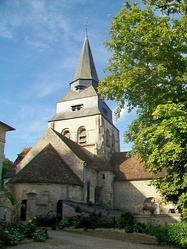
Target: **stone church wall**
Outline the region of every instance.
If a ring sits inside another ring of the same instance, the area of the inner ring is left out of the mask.
[[[96,170],[93,169],[89,167],[85,167],[84,170],[85,179],[84,184],[84,189],[85,195],[84,193],[84,198],[83,202],[85,203],[90,202],[94,203],[95,201],[95,190],[97,186],[97,174]]]
[[[35,208],[35,212],[34,216],[38,216],[45,217],[48,212],[51,211],[55,211],[56,213],[57,202],[60,200],[70,200],[74,201],[81,202],[82,192],[82,187],[74,185],[56,184],[15,184],[14,186],[14,190],[16,194],[16,201],[18,208],[18,212],[17,216],[19,217],[20,213],[20,209],[22,200],[27,200],[28,198],[27,194],[32,192],[36,194]]]
[[[82,180],[83,180],[83,176],[82,171],[83,168],[82,161],[76,157],[72,151],[56,136],[51,129],[48,129],[46,133],[42,136],[33,148],[29,151],[27,155],[20,163],[17,167],[17,173],[18,173],[20,169],[21,169],[37,155],[44,147],[50,143],[52,144],[52,145],[58,152],[62,157],[68,164],[70,168],[73,166],[72,170],[73,170],[78,177]],[[55,135],[56,137],[56,139],[55,140]]]
[[[127,211],[138,214],[138,213],[142,213],[142,209],[144,205],[146,198],[151,198],[152,196],[155,200],[155,213],[159,214],[160,213],[167,213],[170,208],[169,204],[167,205],[163,203],[161,197],[154,186],[150,186],[150,181],[148,180],[137,180],[133,181],[116,181],[114,184],[114,204],[116,209]],[[144,211],[147,212],[149,211]]]
[[[98,186],[101,187],[101,194],[100,198],[101,200],[101,204],[104,204],[112,208],[113,208],[113,180],[114,176],[113,172],[107,171],[103,171],[99,173],[98,178]]]

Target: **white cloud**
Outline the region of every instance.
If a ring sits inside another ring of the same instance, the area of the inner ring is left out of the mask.
[[[0,37],[8,39],[12,39],[13,35],[11,31],[5,24],[1,23],[0,26]]]

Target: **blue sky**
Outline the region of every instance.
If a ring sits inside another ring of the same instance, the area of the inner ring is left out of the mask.
[[[104,77],[103,69],[107,64],[107,60],[110,56],[103,44],[104,40],[109,39],[108,33],[112,19],[109,14],[113,16],[118,13],[123,6],[123,0],[57,0],[4,0],[0,2],[0,120],[15,128],[15,131],[7,132],[5,150],[5,156],[11,160],[14,161],[23,148],[33,146],[46,130],[48,126],[48,122],[54,115],[56,111],[56,103],[69,89],[69,83],[72,81],[85,36],[85,26],[86,20],[88,17],[88,35],[98,75],[101,81]],[[121,117],[115,124],[120,131],[121,137],[121,151],[130,150],[130,144],[123,144],[123,134],[134,117],[134,113],[129,114],[124,110]],[[115,103],[109,100],[108,104],[112,110],[115,110]]]

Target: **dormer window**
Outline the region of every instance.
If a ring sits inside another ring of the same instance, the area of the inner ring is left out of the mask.
[[[82,109],[83,105],[84,104],[81,104],[77,105],[71,106],[72,111],[78,111]]]
[[[82,85],[79,85],[75,86],[76,91],[80,92],[84,90],[86,87],[87,86]]]
[[[104,115],[108,116],[106,115],[108,115],[108,111],[104,108],[103,109]]]

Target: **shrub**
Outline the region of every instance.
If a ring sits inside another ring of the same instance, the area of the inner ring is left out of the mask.
[[[138,233],[145,233],[147,228],[146,229],[146,225],[143,223],[139,222],[135,224],[134,225],[134,231]]]
[[[185,221],[182,221],[178,223],[169,224],[168,227],[168,231],[169,241],[172,243],[176,244],[178,246],[185,248],[187,248],[187,221],[183,220]]]
[[[169,244],[168,233],[168,227],[167,227],[158,226],[154,228],[153,231],[155,237],[156,237],[158,245],[162,245],[163,246]]]
[[[19,228],[20,227],[14,226],[16,225],[12,225],[5,229],[4,231],[3,228],[0,232],[0,239],[1,243],[5,246],[9,246],[16,245],[25,237],[23,232],[22,234]]]
[[[133,227],[134,224],[134,220],[133,215],[129,212],[123,212],[117,219],[117,226],[119,229],[123,229],[127,226],[129,227]]]
[[[89,214],[89,216],[76,216],[76,218],[74,222],[74,227],[77,228],[84,228],[84,230],[90,229],[94,229],[98,226],[97,225],[99,218],[99,216],[97,214],[93,213]]]
[[[59,230],[60,229],[63,229],[67,227],[73,226],[74,220],[74,218],[72,217],[65,217],[64,220],[61,220],[58,225]]]
[[[47,231],[48,230],[41,228],[38,229],[34,232],[32,237],[33,241],[38,242],[46,242],[44,241],[48,238]]]
[[[97,223],[97,227],[102,228],[113,228],[115,226],[114,221],[113,219],[112,221],[112,219],[105,216],[101,217],[100,217]]]
[[[26,223],[10,224],[6,224],[1,226],[0,229],[0,246],[11,246],[19,244],[20,241],[25,238],[34,238],[34,241],[43,241],[42,236],[46,238],[45,239],[48,237],[47,234],[47,229],[43,228],[38,229],[37,232],[35,226],[32,225],[32,222],[28,223],[24,222]],[[38,231],[39,229],[40,231],[39,233]]]
[[[146,225],[145,233],[153,236],[155,235],[155,228],[156,228],[159,226],[152,223],[153,222],[148,222]]]
[[[133,226],[129,225],[126,225],[124,229],[125,232],[128,233],[132,233],[133,231]]]

